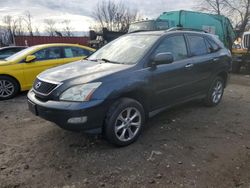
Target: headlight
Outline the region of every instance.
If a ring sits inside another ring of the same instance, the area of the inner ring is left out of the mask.
[[[67,101],[71,101],[80,102],[89,101],[91,97],[94,92],[101,84],[101,82],[97,82],[95,83],[91,83],[80,85],[74,86],[70,88],[63,92],[60,96],[60,100]]]

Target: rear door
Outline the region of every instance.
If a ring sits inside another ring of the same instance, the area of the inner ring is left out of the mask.
[[[164,39],[158,46],[153,54],[154,57],[157,53],[170,52],[172,53],[174,58],[174,62],[170,64],[165,64],[159,65],[153,70],[153,74],[151,82],[152,86],[154,89],[154,100],[152,100],[152,109],[153,109],[181,102],[182,100],[186,100],[194,94],[194,86],[193,84],[195,80],[192,61],[188,56],[187,44],[185,38],[183,34],[176,34],[178,35],[169,36]]]
[[[197,94],[203,94],[207,91],[209,82],[209,79],[213,71],[214,63],[220,59],[215,58],[213,53],[212,52],[209,48],[206,38],[202,35],[198,34],[186,34],[187,41],[188,41],[190,61],[191,61],[193,66],[192,71],[193,75],[192,75],[194,83],[193,92]]]

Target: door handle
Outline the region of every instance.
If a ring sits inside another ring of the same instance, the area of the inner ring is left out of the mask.
[[[191,68],[195,65],[190,63],[186,65],[185,64],[185,68]]]

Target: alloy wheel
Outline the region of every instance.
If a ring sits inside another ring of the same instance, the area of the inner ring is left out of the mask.
[[[115,122],[115,132],[116,136],[119,140],[124,142],[132,140],[137,134],[141,126],[142,122],[142,117],[140,111],[134,107],[129,107],[125,109],[124,109],[118,116]]]
[[[215,103],[217,103],[221,100],[223,92],[223,85],[222,81],[219,80],[215,83],[212,94],[212,99],[213,103],[217,104]]]
[[[15,87],[13,83],[7,80],[0,80],[0,97],[5,98],[9,97],[14,93],[15,89]]]

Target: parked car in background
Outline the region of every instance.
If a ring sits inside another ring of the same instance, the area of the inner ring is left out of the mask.
[[[28,90],[32,87],[32,84],[38,74],[46,69],[67,63],[79,60],[92,54],[95,50],[88,47],[75,44],[44,44],[30,47],[19,52],[5,59],[0,61],[0,100],[9,99],[15,96],[19,91],[23,91]]]
[[[167,108],[185,102],[196,99],[202,99],[207,106],[215,106],[219,104],[222,98],[224,89],[226,85],[229,71],[231,67],[231,53],[216,36],[202,32],[180,31],[173,30],[168,32],[164,31],[144,32],[134,33],[125,35],[104,46],[82,62],[77,62],[50,69],[38,75],[33,87],[28,94],[28,99],[29,109],[36,115],[55,123],[64,129],[78,131],[83,130],[89,133],[103,133],[111,143],[121,146],[127,145],[135,141],[141,133],[146,119]]]
[[[24,49],[28,47],[24,46],[8,46],[10,47],[6,47],[0,48],[0,60],[3,59],[4,59]]]

